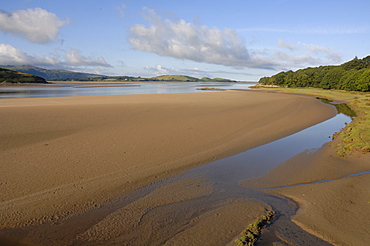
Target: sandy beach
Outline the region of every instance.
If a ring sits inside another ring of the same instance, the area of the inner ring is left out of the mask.
[[[335,108],[323,103],[310,96],[294,95],[247,90],[203,93],[43,98],[19,99],[0,99],[0,159],[0,193],[0,239],[22,245],[69,245],[77,241],[81,245],[92,240],[108,241],[113,245],[121,235],[117,228],[133,228],[131,237],[138,242],[145,242],[146,238],[136,239],[140,234],[131,223],[142,218],[138,211],[145,211],[146,206],[153,207],[204,196],[210,192],[212,186],[199,180],[179,182],[173,185],[181,188],[181,193],[174,193],[172,187],[166,187],[149,194],[135,203],[128,204],[108,215],[88,215],[96,220],[88,223],[76,220],[73,234],[65,235],[61,226],[59,231],[52,234],[44,224],[61,224],[102,207],[108,202],[150,184],[178,174],[186,170],[278,139],[335,116]],[[362,204],[368,200],[368,176],[360,176],[334,182],[272,190],[295,200],[300,204],[300,209],[294,220],[299,226],[325,240],[338,245],[348,245],[360,229],[363,236],[355,245],[359,245],[370,235],[356,219],[363,219],[365,224],[369,224],[363,213],[368,213],[368,204]],[[344,176],[349,173],[366,170],[369,158],[365,155],[344,159],[336,156],[331,146],[326,146],[323,150],[309,158],[300,156],[297,160],[291,160],[272,172],[273,177],[265,177],[243,183],[244,186],[265,187],[275,187]],[[255,201],[235,200],[218,206],[216,214],[206,213],[197,217],[199,221],[185,233],[177,234],[168,241],[168,245],[199,242],[211,225],[219,224],[217,229],[225,242],[238,235],[249,222],[269,208]],[[304,168],[297,170],[288,162],[308,160]],[[334,226],[351,216],[348,228]],[[352,209],[358,217],[341,211]],[[355,189],[356,184],[362,184],[363,189]],[[231,222],[223,223],[228,218],[232,218]],[[155,215],[164,217],[164,212]],[[358,201],[358,195],[365,201]]]

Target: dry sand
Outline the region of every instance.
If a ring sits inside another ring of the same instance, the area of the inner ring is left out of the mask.
[[[332,117],[336,110],[331,106],[325,105],[312,97],[286,94],[249,91],[226,91],[224,92],[177,94],[137,95],[17,99],[1,99],[0,104],[0,200],[0,228],[16,228],[69,219],[100,206],[113,198],[122,196],[138,188],[174,175],[187,169],[270,142],[298,131]],[[186,199],[199,195],[206,195],[210,188],[205,185],[201,190],[194,188],[174,199]],[[97,226],[89,225],[87,229],[75,230],[79,240],[96,235]],[[233,203],[236,212],[245,207],[245,200]],[[110,221],[108,217],[94,223],[103,226]],[[33,239],[36,244],[49,236],[44,233],[37,239]],[[22,239],[25,243],[32,237],[32,233],[27,233]],[[262,206],[253,205],[257,214],[263,211]],[[205,215],[207,221],[221,221]],[[71,242],[60,240],[58,245],[64,245]],[[220,229],[224,231],[228,229],[226,222]],[[178,234],[179,241],[183,240],[182,234]],[[297,214],[297,222],[302,223],[300,218]],[[158,203],[172,202],[169,200]]]

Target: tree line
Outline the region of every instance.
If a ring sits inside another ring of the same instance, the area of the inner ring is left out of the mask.
[[[312,68],[311,67],[294,71],[281,72],[270,77],[264,77],[259,80],[259,83],[265,85],[275,85],[285,87],[311,87],[327,89],[334,89],[352,91],[361,91],[366,92],[370,91],[370,55],[362,59],[358,59],[357,57],[350,61],[338,66],[323,66]]]

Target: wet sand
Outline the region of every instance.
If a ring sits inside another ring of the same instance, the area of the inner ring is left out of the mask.
[[[293,222],[308,232],[334,245],[367,245],[370,240],[370,174],[346,177],[349,175],[364,172],[370,170],[370,154],[361,153],[357,153],[344,157],[339,157],[334,148],[336,140],[326,144],[316,152],[312,153],[302,153],[290,159],[272,170],[266,175],[256,179],[243,181],[241,184],[246,187],[255,187],[264,188],[263,191],[276,195],[282,195],[290,198],[297,202],[299,206],[298,212],[292,219]]]
[[[132,221],[143,219],[137,212],[142,211],[150,201],[151,206],[175,203],[180,200],[192,199],[197,196],[206,196],[212,186],[196,181],[187,184],[181,183],[181,187],[187,187],[183,193],[172,194],[170,189],[162,192],[160,196],[153,194],[139,203],[123,205],[122,210],[116,209],[116,214],[104,216],[90,225],[79,220],[73,235],[65,235],[61,229],[54,238],[46,227],[39,231],[37,225],[44,223],[61,224],[100,207],[115,198],[120,197],[148,184],[165,179],[190,168],[264,144],[288,135],[332,117],[336,109],[310,97],[306,96],[250,91],[226,91],[224,92],[176,94],[75,97],[55,98],[5,99],[0,100],[0,157],[2,161],[0,165],[0,221],[1,229],[22,228],[18,230],[3,230],[0,235],[16,238],[24,243],[50,245],[67,245],[76,240],[81,243],[90,240],[113,240],[116,236],[114,229],[133,226],[122,222],[122,218],[132,217]],[[263,212],[266,207],[253,201],[238,200],[217,207],[222,213],[204,214],[192,230],[200,234],[191,241],[196,243],[212,225],[219,224],[218,230],[229,233],[226,239],[237,236],[241,227]],[[234,221],[238,221],[238,213],[253,210],[236,223],[239,227],[230,231],[230,223],[221,223],[224,219],[216,214],[225,214]],[[171,239],[168,245],[175,245],[189,239],[190,234],[182,233]],[[135,231],[132,237],[142,237],[143,231]],[[309,223],[302,222],[298,214],[296,221],[309,227]],[[164,221],[166,213],[159,213]],[[33,225],[35,229],[21,229]],[[135,211],[131,215],[126,211]]]

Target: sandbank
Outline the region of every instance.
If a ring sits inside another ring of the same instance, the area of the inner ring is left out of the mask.
[[[310,96],[250,91],[229,91],[205,93],[105,96],[16,99],[0,99],[0,174],[0,223],[1,229],[18,228],[46,223],[58,223],[103,206],[107,202],[149,184],[172,176],[190,168],[264,144],[288,135],[325,120],[335,115],[334,107],[326,105]],[[76,226],[75,235],[58,240],[59,245],[71,244],[75,239],[82,240],[90,232],[84,227]],[[22,242],[38,242],[46,240],[43,244],[57,245],[55,241],[47,241],[45,233],[32,238],[32,232],[21,236]],[[183,199],[189,196],[198,195],[190,192],[183,195]],[[203,195],[207,193],[207,186],[199,192]],[[104,225],[105,219],[95,221]],[[245,205],[237,205],[238,210]]]
[[[255,187],[264,188],[264,191],[277,195],[282,195],[291,198],[299,204],[299,209],[296,215],[292,219],[292,221],[308,232],[334,245],[367,245],[370,240],[370,231],[369,227],[370,223],[369,211],[370,193],[370,174],[366,174],[355,176],[350,175],[369,171],[370,155],[362,153],[357,153],[344,157],[340,157],[336,154],[335,145],[336,140],[326,144],[315,153],[306,152],[302,153],[290,159],[272,170],[266,175],[252,180],[247,180],[240,183],[247,187]]]

